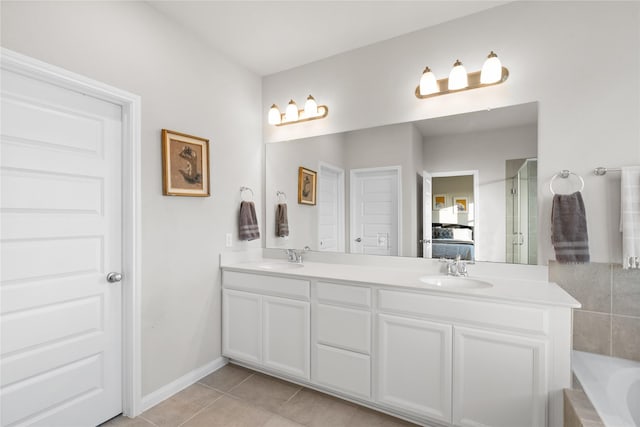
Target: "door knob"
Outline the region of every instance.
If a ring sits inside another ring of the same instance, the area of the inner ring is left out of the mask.
[[[363,241],[362,240],[359,236],[358,238],[354,239],[354,241],[359,243]]]
[[[107,274],[106,278],[108,282],[113,283],[120,282],[122,279],[122,274],[117,272],[111,272]]]

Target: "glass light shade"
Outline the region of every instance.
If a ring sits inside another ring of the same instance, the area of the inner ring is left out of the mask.
[[[281,114],[276,104],[273,104],[270,109],[268,113],[268,123],[272,125],[280,124],[281,122]]]
[[[457,90],[465,88],[468,86],[468,78],[466,70],[462,64],[458,59],[454,64],[449,76],[448,83],[448,90]]]
[[[318,107],[316,102],[314,98],[310,95],[309,95],[305,103],[304,110],[305,116],[308,117],[313,117],[318,115]]]
[[[287,122],[299,120],[299,114],[297,104],[292,100],[291,99],[285,111],[285,119]]]
[[[483,65],[481,72],[480,80],[482,84],[489,84],[497,82],[502,78],[502,66],[501,62],[495,53],[491,51]]]
[[[426,67],[420,80],[419,91],[420,95],[426,95],[435,93],[439,91],[439,87],[436,78],[434,74],[429,67]]]

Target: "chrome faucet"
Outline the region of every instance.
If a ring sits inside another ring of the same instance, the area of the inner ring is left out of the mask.
[[[447,260],[447,274],[451,276],[460,277],[464,277],[468,276],[467,265],[465,261],[461,260],[460,254],[457,254],[455,260]]]
[[[302,264],[303,262],[303,253],[308,251],[311,249],[307,246],[302,250],[290,249],[286,249],[285,251],[287,255],[287,258],[288,262]]]

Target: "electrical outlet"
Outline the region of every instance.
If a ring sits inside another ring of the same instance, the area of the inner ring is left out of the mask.
[[[226,233],[226,247],[232,247],[232,234],[230,233]]]

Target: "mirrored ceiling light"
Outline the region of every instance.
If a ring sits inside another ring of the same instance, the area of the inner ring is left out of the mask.
[[[309,95],[306,100],[304,108],[304,112],[306,117],[313,117],[317,115],[318,115],[318,106],[315,100],[312,95]]]
[[[427,95],[439,92],[439,86],[435,76],[431,69],[427,66],[424,70],[419,85],[419,91],[421,95]]]
[[[281,113],[280,112],[276,104],[272,104],[268,113],[268,123],[272,125],[276,125],[281,123],[282,119]]]
[[[285,110],[285,121],[290,122],[297,121],[299,118],[299,113],[298,108],[296,102],[291,99]]]
[[[466,70],[463,65],[459,60],[456,60],[451,71],[449,76],[448,87],[449,90],[458,90],[466,88],[468,85],[468,78]]]
[[[502,79],[502,65],[500,60],[496,54],[492,51],[491,51],[484,63],[481,72],[480,82],[483,84],[489,84],[497,82]]]

